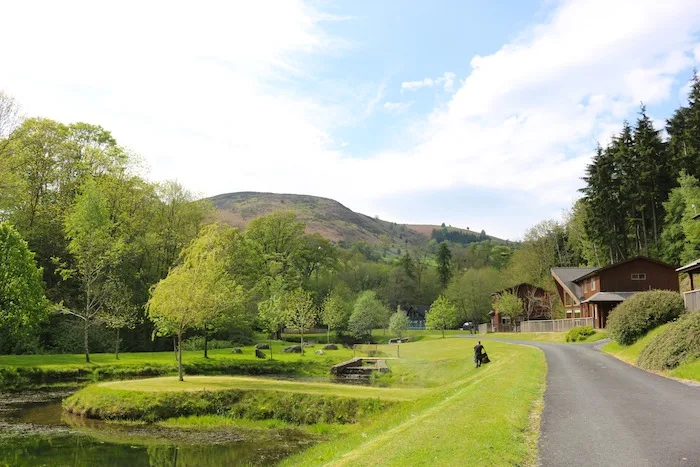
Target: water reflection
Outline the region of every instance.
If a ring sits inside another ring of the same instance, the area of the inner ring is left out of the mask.
[[[43,400],[33,397],[2,397],[0,412],[0,466],[101,466],[157,466],[161,467],[270,465],[308,446],[309,440],[295,430],[270,431],[269,433],[251,432],[230,429],[201,432],[181,429],[165,429],[154,426],[107,423],[67,416],[61,410],[60,399]]]

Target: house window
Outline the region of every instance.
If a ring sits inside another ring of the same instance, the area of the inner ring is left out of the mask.
[[[509,317],[502,317],[501,320],[501,324],[510,324],[511,320],[511,318]]]
[[[646,274],[647,273],[635,273],[631,274],[631,279],[634,281],[642,281],[647,279]]]
[[[584,292],[588,292],[588,280],[585,280],[584,283]]]
[[[595,279],[591,279],[591,290],[594,291],[596,290],[596,283]]]

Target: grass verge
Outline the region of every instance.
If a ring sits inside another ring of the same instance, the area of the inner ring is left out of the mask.
[[[611,341],[601,348],[602,350],[629,364],[636,366],[639,356],[644,348],[654,339],[654,337],[664,331],[671,323],[667,323],[654,329],[638,340],[633,344],[629,346],[624,346],[614,341]],[[672,370],[656,372],[655,373],[676,378],[694,381],[696,382],[700,381],[700,358],[683,364]]]

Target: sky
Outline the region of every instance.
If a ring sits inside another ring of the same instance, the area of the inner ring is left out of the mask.
[[[26,115],[99,124],[113,133],[118,142],[143,158],[150,180],[175,179],[202,196],[241,191],[310,194],[334,199],[356,211],[401,223],[445,223],[515,240],[522,237],[527,228],[545,219],[560,218],[577,198],[582,176],[598,142],[605,145],[626,119],[634,121],[642,101],[660,130],[674,109],[685,102],[692,69],[700,62],[700,3],[696,0],[519,0],[443,0],[438,2],[407,0],[285,0],[104,2],[23,0],[2,5],[3,24],[0,33],[0,88],[17,99]]]

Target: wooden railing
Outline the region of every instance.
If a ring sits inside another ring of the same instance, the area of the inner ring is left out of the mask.
[[[584,326],[594,326],[594,318],[572,318],[570,319],[548,320],[539,320],[525,321],[520,323],[520,332],[565,332],[575,327]]]
[[[687,311],[700,311],[700,289],[690,291],[684,293],[684,297],[685,305]]]

